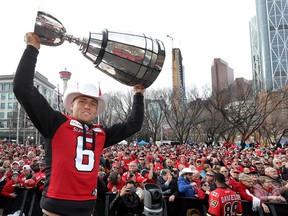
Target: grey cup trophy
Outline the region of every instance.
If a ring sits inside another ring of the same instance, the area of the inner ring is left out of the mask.
[[[89,33],[89,37],[81,39],[73,37],[73,35],[66,34],[66,30],[60,21],[51,15],[41,11],[38,11],[35,24],[34,33],[38,35],[41,40],[41,44],[49,46],[59,46],[65,41],[76,44],[80,47],[79,49],[85,57],[92,61],[96,68],[113,78],[122,83],[129,86],[133,86],[137,84],[141,84],[146,88],[150,86],[157,78],[163,66],[165,58],[165,49],[163,44],[160,40],[154,39],[143,34],[137,34],[118,32],[108,31],[106,29],[99,33]]]

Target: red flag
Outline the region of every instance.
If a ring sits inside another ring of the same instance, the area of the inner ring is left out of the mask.
[[[100,82],[98,83],[99,89],[99,96],[103,95],[102,94],[100,86]]]

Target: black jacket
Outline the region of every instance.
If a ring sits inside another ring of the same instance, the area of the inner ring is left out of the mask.
[[[163,195],[165,196],[169,196],[174,195],[176,199],[177,198],[179,197],[179,194],[177,182],[175,179],[172,179],[169,185],[168,184],[168,188],[165,184],[166,181],[164,180],[162,176],[160,176],[157,180],[156,184],[160,187],[161,187]]]
[[[133,216],[138,215],[136,216],[141,216],[143,211],[144,211],[144,205],[140,200],[140,199],[136,193],[134,193],[130,196],[131,195],[124,195],[122,198],[118,193],[117,195],[110,205],[110,210],[112,211],[116,211],[117,214],[115,215],[120,216]]]

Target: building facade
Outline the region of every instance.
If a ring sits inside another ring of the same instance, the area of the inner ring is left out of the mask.
[[[220,58],[215,58],[213,61],[211,68],[212,88],[212,92],[220,92],[227,89],[233,83],[234,79],[234,73],[233,69],[229,67],[227,62],[226,62]]]
[[[250,25],[251,52],[254,87],[258,92],[265,91],[276,91],[282,88],[288,84],[288,45],[287,47],[288,39],[288,0],[256,0],[256,16],[251,19]]]
[[[185,101],[186,96],[185,89],[185,85],[184,68],[182,63],[182,59],[181,50],[178,48],[173,48],[172,51],[172,79],[173,89],[173,93],[177,99],[178,97],[183,101]]]
[[[31,122],[27,116],[25,111],[18,102],[13,92],[13,83],[14,75],[2,75],[0,78],[0,139],[5,139],[9,141],[14,140],[20,143],[24,143],[28,139],[34,142],[40,142],[40,135]],[[57,110],[63,110],[63,105],[61,102],[61,95],[59,95],[59,91],[56,90],[56,86],[49,82],[47,78],[38,72],[35,72],[34,85],[45,98],[52,107]]]

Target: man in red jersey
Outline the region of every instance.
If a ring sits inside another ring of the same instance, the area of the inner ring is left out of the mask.
[[[223,174],[219,173],[215,173],[215,177],[214,175],[216,186],[217,184],[217,189],[216,189],[209,194],[209,206],[207,214],[207,216],[221,216],[228,215],[235,216],[233,215],[240,216],[242,215],[242,207],[240,195],[228,188],[225,184],[225,178]]]
[[[125,122],[113,125],[112,127],[105,127],[92,123],[96,116],[102,114],[105,110],[107,102],[107,94],[100,95],[97,87],[91,84],[80,84],[76,87],[68,87],[64,94],[64,109],[71,115],[66,115],[53,109],[46,100],[39,92],[33,83],[35,68],[40,46],[40,40],[38,36],[31,32],[26,34],[25,39],[27,46],[20,61],[14,78],[13,89],[15,95],[21,106],[23,106],[34,125],[45,139],[45,147],[46,179],[40,205],[44,214],[50,216],[80,216],[91,216],[94,207],[96,203],[98,174],[101,154],[104,147],[108,147],[123,140],[137,132],[141,129],[144,116],[144,98],[143,94],[145,90],[142,85],[134,85],[135,92],[131,113]]]

